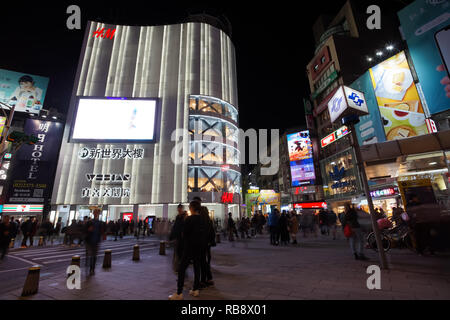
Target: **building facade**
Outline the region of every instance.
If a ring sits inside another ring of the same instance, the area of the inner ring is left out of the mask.
[[[238,120],[235,51],[230,38],[225,32],[206,23],[191,22],[180,24],[156,26],[134,26],[108,25],[97,22],[89,22],[84,39],[64,134],[52,199],[52,213],[64,223],[90,214],[93,205],[102,207],[102,220],[116,220],[122,218],[124,213],[133,213],[133,219],[143,219],[149,216],[172,219],[176,216],[176,208],[179,203],[185,204],[195,196],[200,196],[215,218],[222,219],[228,211],[238,214],[240,199],[240,172],[238,158],[237,124]],[[74,124],[79,97],[155,98],[160,112],[155,125],[158,129],[156,141],[149,143],[126,142],[122,143],[106,143],[102,140],[85,143],[74,142],[71,138],[71,130]],[[115,30],[113,39],[92,36],[101,28]],[[181,143],[173,135],[176,129],[182,130]],[[82,152],[95,150],[96,155],[83,157]],[[173,152],[184,158],[181,162],[173,161]],[[128,179],[111,181],[110,177],[119,175]],[[126,156],[109,157],[115,151]],[[223,154],[217,154],[217,145],[222,146]],[[96,190],[107,190],[119,191],[115,194]],[[83,193],[86,188],[97,191],[89,193]],[[89,174],[101,178],[89,179]]]

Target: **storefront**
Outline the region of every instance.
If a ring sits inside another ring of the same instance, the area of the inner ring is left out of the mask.
[[[355,155],[352,147],[345,150],[321,161],[320,164],[323,182],[324,197],[329,209],[331,209],[337,213],[342,212],[346,203],[352,203],[355,198],[362,195],[362,190],[358,170],[355,164]]]
[[[251,193],[246,194],[246,201],[247,215],[249,216],[253,215],[257,211],[261,211],[265,215],[271,213],[275,209],[281,210],[281,198],[280,193],[277,193],[273,190],[262,190],[257,193]]]
[[[36,218],[39,223],[42,222],[43,216],[43,211],[44,205],[40,204],[35,205],[29,204],[4,204],[2,208],[2,216],[9,216],[10,218],[14,218],[14,220],[21,221],[25,221],[29,218]]]

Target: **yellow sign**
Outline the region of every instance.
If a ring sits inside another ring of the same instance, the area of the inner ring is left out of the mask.
[[[250,194],[258,194],[259,193],[259,189],[248,189],[247,193]]]

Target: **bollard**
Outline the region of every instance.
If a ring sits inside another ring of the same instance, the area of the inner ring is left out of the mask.
[[[134,261],[138,261],[140,260],[139,249],[139,245],[135,244],[137,245],[134,245],[133,250],[133,256],[132,260]]]
[[[44,237],[42,236],[40,236],[38,244],[38,246],[43,246],[44,241]]]
[[[15,238],[12,238],[9,245],[9,248],[14,248],[15,240]]]
[[[221,233],[216,233],[216,243],[221,243],[220,234]]]
[[[78,265],[76,266],[80,267],[80,256],[76,255],[74,256],[72,256],[71,265]]]
[[[39,282],[40,271],[40,267],[39,265],[35,265],[35,266],[29,268],[28,273],[23,289],[21,296],[27,296],[35,294],[38,292]]]
[[[165,255],[166,242],[164,241],[160,241],[160,247],[159,254],[161,255]]]
[[[105,253],[103,263],[103,268],[111,268],[112,254],[112,250],[108,249],[109,250],[105,250]]]

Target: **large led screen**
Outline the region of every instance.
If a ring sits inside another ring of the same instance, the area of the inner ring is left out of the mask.
[[[154,99],[139,99],[87,98],[80,98],[77,111],[74,122],[72,134],[72,141],[151,141],[155,140],[155,131],[157,112],[157,101]]]
[[[292,134],[287,135],[287,139],[288,145],[291,174],[292,183],[293,187],[308,184],[314,184],[315,176],[312,145],[309,134],[308,130]]]

